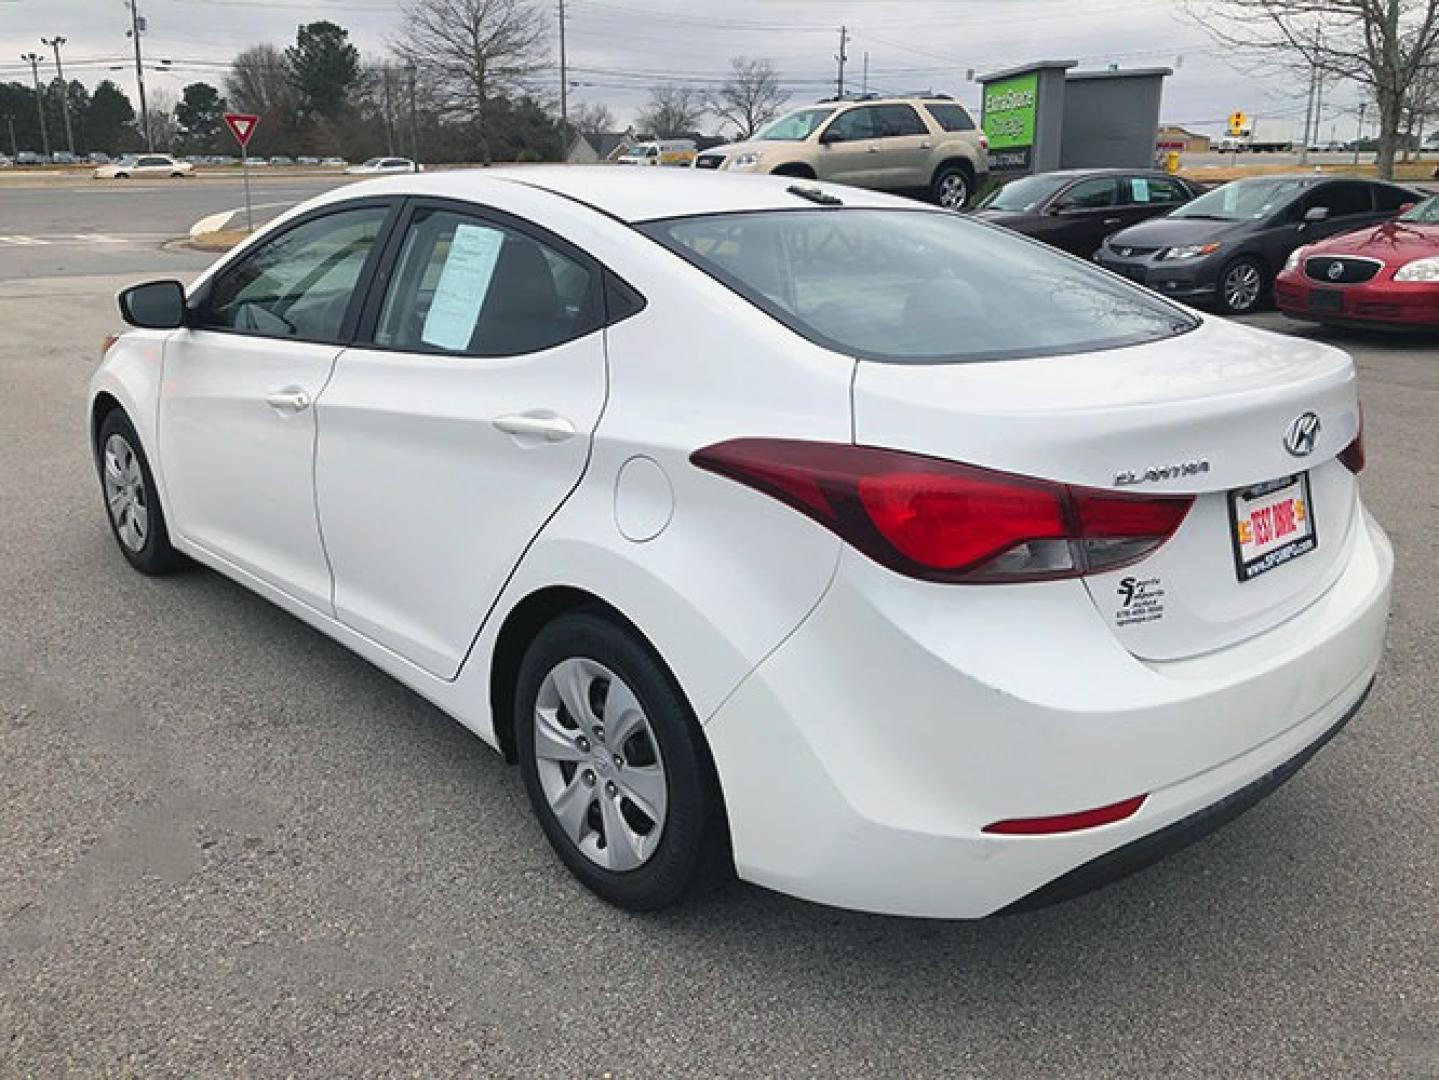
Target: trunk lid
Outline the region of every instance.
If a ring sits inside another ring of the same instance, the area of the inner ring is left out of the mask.
[[[1194,493],[1195,503],[1177,533],[1160,549],[1135,565],[1084,578],[1093,601],[1124,647],[1144,659],[1174,659],[1211,651],[1263,632],[1318,598],[1338,575],[1357,510],[1353,475],[1335,458],[1359,432],[1353,361],[1338,349],[1207,319],[1195,330],[1164,341],[1135,347],[1030,360],[923,365],[859,363],[854,386],[855,442],[900,449],[999,470],[1095,488],[1143,494]],[[1299,486],[1274,492],[1268,502],[1297,495],[1315,536],[1309,550],[1242,580],[1234,539],[1247,512],[1263,512],[1267,494],[1254,486],[1298,475]],[[1306,412],[1320,418],[1312,452],[1297,457],[1284,446],[1289,427]],[[1247,500],[1231,507],[1231,492],[1249,489]]]

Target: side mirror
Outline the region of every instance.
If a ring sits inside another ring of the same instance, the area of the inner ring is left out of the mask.
[[[185,325],[186,317],[185,292],[180,282],[173,280],[160,280],[130,287],[120,292],[117,298],[120,313],[127,324],[140,328],[162,330],[177,329]]]
[[[822,132],[819,137],[819,143],[823,145],[828,145],[845,141],[845,135],[841,132],[831,127]]]
[[[1317,223],[1326,221],[1330,217],[1330,212],[1329,208],[1321,206],[1315,206],[1307,210],[1304,215],[1303,220],[1306,223]]]

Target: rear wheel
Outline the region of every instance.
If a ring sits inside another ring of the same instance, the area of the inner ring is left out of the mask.
[[[114,178],[122,180],[130,178],[130,174],[125,172],[119,172],[115,174]]]
[[[665,908],[727,876],[731,866],[723,806],[714,769],[695,716],[676,681],[645,641],[631,630],[597,611],[564,614],[539,632],[520,666],[514,719],[520,766],[531,803],[551,846],[574,875],[601,898],[632,911]]]
[[[973,180],[971,172],[966,166],[959,164],[950,164],[940,168],[933,178],[931,193],[934,202],[945,209],[958,210],[962,209],[968,204],[973,188]]]
[[[1240,257],[1227,264],[1220,276],[1218,298],[1221,309],[1227,314],[1244,314],[1258,310],[1264,297],[1267,285],[1264,269],[1258,261],[1249,257]]]
[[[124,412],[117,408],[106,415],[100,427],[96,446],[101,483],[112,532],[124,556],[131,565],[143,573],[154,575],[169,573],[179,565],[181,557],[171,545],[163,513],[156,492],[156,486],[138,437]]]
[[[811,167],[801,164],[790,164],[788,165],[780,165],[772,170],[771,175],[795,177],[814,180],[817,176]]]

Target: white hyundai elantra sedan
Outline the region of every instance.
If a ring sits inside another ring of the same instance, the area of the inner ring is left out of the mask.
[[[537,167],[401,177],[341,188],[295,208],[183,290],[175,281],[136,286],[119,297],[130,330],[110,344],[91,388],[89,431],[118,548],[139,571],[163,573],[187,556],[242,582],[414,688],[517,763],[545,834],[570,870],[604,899],[638,910],[666,906],[729,874],[811,900],[879,912],[966,918],[1060,900],[1146,863],[1235,815],[1286,779],[1357,711],[1379,665],[1389,601],[1392,549],[1361,503],[1355,477],[1365,461],[1353,363],[1342,351],[1200,316],[1047,247],[956,215],[868,192],[789,179],[669,171]]]

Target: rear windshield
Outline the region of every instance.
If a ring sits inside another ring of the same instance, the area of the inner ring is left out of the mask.
[[[865,208],[835,210],[818,208],[668,219],[640,225],[644,232],[731,288],[798,333],[823,346],[864,359],[900,363],[952,363],[1099,350],[1168,338],[1198,325],[1192,316],[1147,292],[1042,245],[949,213]]]

